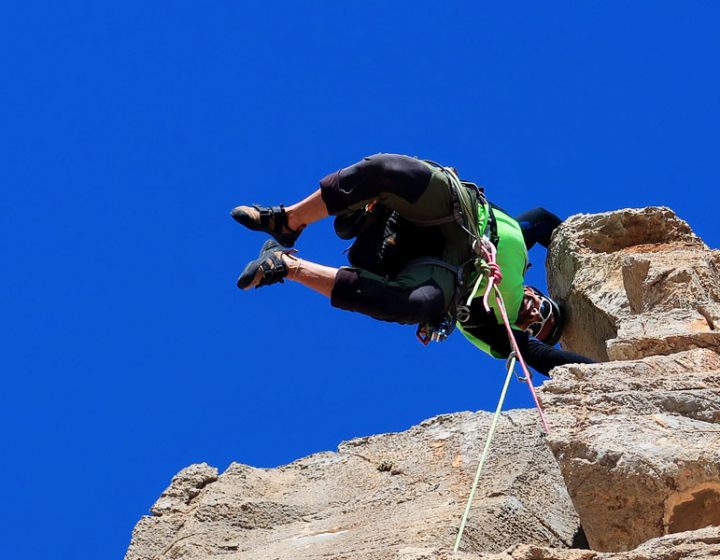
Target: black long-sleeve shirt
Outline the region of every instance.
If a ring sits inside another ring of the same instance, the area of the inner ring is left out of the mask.
[[[596,363],[591,359],[576,353],[563,350],[546,344],[535,338],[530,336],[527,332],[513,329],[513,334],[522,355],[528,365],[544,375],[549,375],[550,370],[556,366],[574,363]],[[503,357],[508,357],[512,350],[505,326],[497,323],[494,314],[488,314],[482,307],[481,298],[477,298],[471,307],[471,317],[467,324],[463,324],[463,329],[477,338],[488,344],[493,351]]]
[[[522,355],[528,365],[544,375],[549,375],[550,370],[556,366],[574,363],[596,363],[592,360],[580,354],[550,346],[531,336],[526,332],[513,329],[513,334]],[[464,328],[469,333],[490,345],[492,350],[505,358],[511,354],[511,346],[504,326],[499,324],[496,328]]]

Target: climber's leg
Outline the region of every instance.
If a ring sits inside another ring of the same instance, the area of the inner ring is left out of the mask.
[[[321,194],[330,215],[341,215],[362,209],[370,202],[378,200],[410,221],[419,221],[423,222],[452,216],[452,199],[446,175],[418,159],[407,156],[394,154],[378,154],[364,158],[359,162],[327,176],[321,180]]]
[[[262,247],[259,257],[248,264],[238,280],[238,287],[245,289],[255,288],[282,282],[286,279],[297,282],[329,298],[333,306],[342,309],[359,312],[380,320],[408,324],[431,322],[438,319],[447,309],[452,299],[456,281],[455,274],[443,266],[410,263],[393,280],[356,268],[344,268],[338,269],[298,258],[291,251],[269,239]]]
[[[331,304],[335,307],[364,314],[379,320],[408,324],[434,322],[446,312],[452,300],[456,284],[456,275],[443,266],[410,263],[395,278],[389,279],[358,268],[341,268],[337,272],[331,294]]]
[[[238,206],[231,213],[234,219],[250,229],[268,233],[284,246],[292,247],[304,227],[330,215],[344,215],[361,209],[374,200],[379,200],[408,220],[423,222],[452,217],[452,199],[446,175],[418,159],[402,155],[388,154],[377,154],[327,176],[320,181],[320,189],[301,201],[286,207]]]

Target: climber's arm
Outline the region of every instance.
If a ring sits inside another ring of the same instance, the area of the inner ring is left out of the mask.
[[[526,332],[513,329],[513,334],[522,355],[528,365],[544,375],[549,375],[550,370],[556,366],[574,363],[595,363],[591,359],[576,353],[562,350],[548,345],[531,336]],[[467,327],[467,332],[480,339],[489,345],[493,352],[503,357],[509,356],[511,348],[504,325],[484,325],[478,328]]]
[[[527,336],[527,350],[523,355],[530,366],[542,373],[548,375],[550,370],[557,366],[575,363],[581,363],[588,364],[595,363],[594,360],[577,353],[566,351],[556,347],[550,346],[533,337]]]

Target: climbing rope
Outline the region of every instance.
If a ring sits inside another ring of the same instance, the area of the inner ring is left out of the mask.
[[[486,311],[491,312],[488,299],[490,294],[494,288],[498,308],[501,314],[512,349],[510,356],[507,362],[507,373],[500,397],[479,463],[455,543],[453,551],[458,551],[472,504],[483,468],[488,455],[491,444],[510,381],[515,369],[516,362],[520,363],[524,376],[522,380],[526,381],[538,411],[545,433],[549,433],[549,427],[540,403],[537,397],[530,373],[513,335],[502,295],[497,285],[502,281],[502,273],[499,266],[496,262],[496,248],[488,238],[482,238],[479,248],[484,262],[478,267],[481,272],[467,301],[468,307],[478,291],[483,276],[487,277],[488,281],[483,297],[483,304]]]
[[[514,369],[515,361],[515,357],[513,353],[508,360],[507,375],[504,383],[499,401],[486,439],[485,444],[476,473],[467,504],[462,519],[454,547],[454,552],[458,551],[467,520],[476,491],[483,467],[487,458],[500,414]]]
[[[504,322],[514,353],[515,353],[523,371],[524,379],[527,383],[539,414],[542,425],[546,434],[550,434],[550,429],[538,398],[533,384],[531,375],[523,358],[512,332],[508,319],[503,299],[499,289],[495,286],[496,296],[499,308],[503,317]]]
[[[483,297],[483,305],[487,313],[492,313],[489,303],[489,295],[494,289],[496,297],[497,306],[500,311],[512,350],[523,371],[524,379],[527,383],[540,417],[543,426],[546,433],[551,432],[532,382],[532,377],[513,334],[502,295],[498,285],[502,280],[502,271],[496,261],[497,249],[489,239],[483,237],[480,241],[479,249],[482,256],[480,267],[481,272],[467,301],[466,306],[470,305],[478,290],[483,276],[487,277],[488,281]]]

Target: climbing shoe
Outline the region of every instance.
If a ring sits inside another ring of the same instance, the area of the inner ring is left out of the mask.
[[[237,222],[254,231],[261,231],[269,234],[275,238],[279,243],[285,247],[292,247],[299,236],[302,230],[293,231],[289,228],[286,211],[283,205],[270,207],[255,205],[251,206],[238,206],[232,210],[231,215]]]
[[[239,277],[237,281],[238,288],[245,290],[252,288],[257,288],[276,283],[283,283],[288,273],[288,268],[282,258],[283,254],[288,254],[296,251],[287,247],[283,247],[274,240],[270,239],[263,244],[258,258],[250,262]]]

